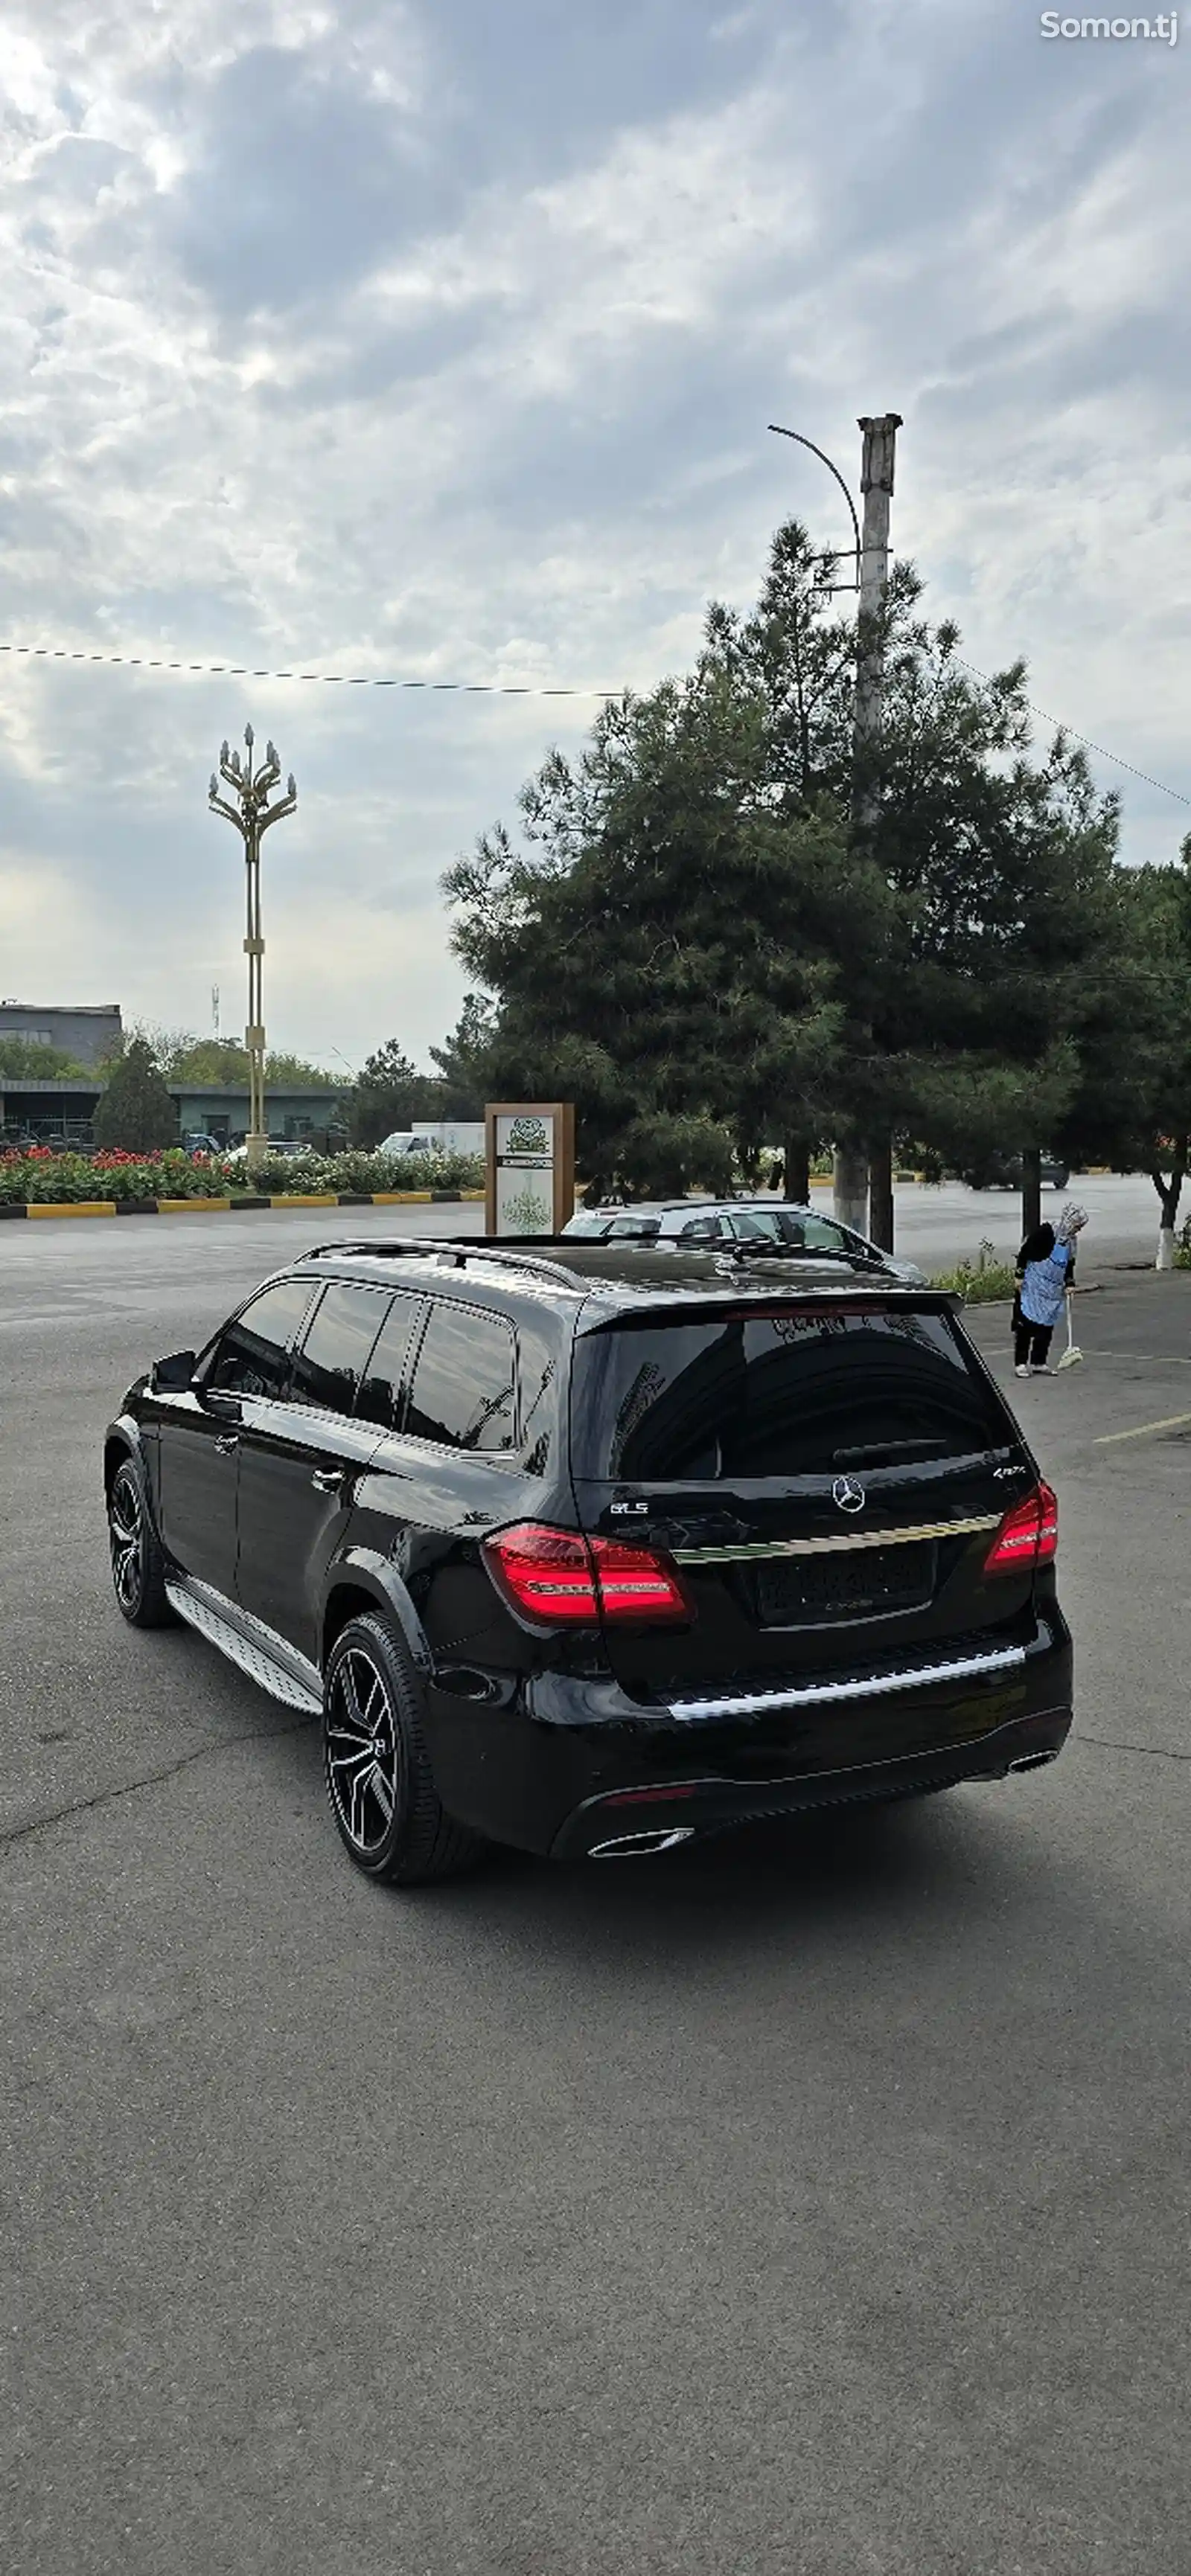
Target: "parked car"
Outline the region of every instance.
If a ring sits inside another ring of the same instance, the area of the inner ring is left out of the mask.
[[[226,1149],[219,1140],[203,1132],[196,1131],[183,1134],[180,1139],[183,1150],[192,1156],[201,1154],[218,1158],[224,1156]]]
[[[1019,1189],[1023,1186],[1024,1170],[1021,1154],[987,1157],[966,1167],[959,1175],[966,1185],[976,1190],[991,1188]],[[1071,1176],[1068,1164],[1060,1158],[1044,1155],[1041,1160],[1041,1178],[1043,1186],[1065,1189]]]
[[[718,1258],[571,1240],[535,1254],[499,1245],[416,1239],[322,1245],[265,1282],[206,1344],[159,1361],[130,1387],[106,1433],[103,1462],[116,1603],[138,1630],[182,1618],[280,1701],[321,1718],[330,1812],[352,1862],[370,1877],[410,1884],[451,1875],[491,1840],[554,1856],[641,1856],[763,1816],[844,1800],[901,1798],[1031,1768],[1056,1757],[1071,1726],[1072,1646],[1054,1589],[1058,1509],[1017,1424],[946,1296],[837,1259],[764,1261],[735,1275]]]
[[[578,1212],[563,1229],[564,1238],[652,1243],[660,1247],[696,1247],[718,1242],[726,1248],[735,1244],[761,1252],[768,1248],[815,1255],[843,1255],[880,1266],[909,1285],[927,1285],[925,1275],[916,1264],[880,1250],[859,1233],[807,1206],[761,1197],[753,1199],[669,1201],[610,1205]]]
[[[393,1131],[374,1149],[379,1154],[398,1161],[414,1155],[483,1155],[485,1148],[485,1121],[461,1121],[443,1120],[426,1122],[416,1129]]]
[[[269,1159],[293,1157],[308,1153],[312,1150],[308,1140],[283,1139],[270,1137],[267,1141],[267,1153]],[[244,1141],[240,1145],[223,1150],[223,1160],[231,1162],[246,1162],[248,1149]]]

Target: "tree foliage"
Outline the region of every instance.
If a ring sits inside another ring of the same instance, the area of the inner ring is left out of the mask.
[[[367,1058],[356,1085],[351,1110],[353,1143],[363,1148],[375,1147],[391,1133],[438,1116],[438,1086],[432,1078],[418,1072],[395,1038]]]
[[[86,1083],[92,1079],[91,1072],[66,1051],[49,1044],[15,1034],[0,1035],[0,1077],[7,1076],[13,1080],[50,1080],[78,1078]]]
[[[441,1104],[438,1116],[474,1121],[483,1117],[487,1100],[493,1096],[492,1081],[493,1005],[485,995],[471,991],[465,995],[458,1022],[440,1047],[428,1049],[437,1071],[436,1079]]]
[[[1072,1160],[1103,1160],[1119,1171],[1147,1171],[1158,1195],[1163,1229],[1173,1229],[1191,1153],[1191,838],[1187,836],[1177,863],[1118,871],[1117,909],[1109,953],[1111,984],[1084,1032],[1078,1084],[1059,1137]]]
[[[1114,802],[1096,798],[1082,754],[1061,737],[1037,760],[1021,663],[986,681],[962,662],[956,628],[924,620],[918,576],[898,567],[882,619],[887,682],[884,720],[857,769],[853,746],[856,630],[827,597],[806,532],[793,522],[778,533],[757,608],[748,618],[713,604],[694,673],[604,710],[577,762],[555,753],[522,792],[520,841],[499,825],[447,874],[458,955],[497,1005],[489,1059],[516,1087],[575,1097],[585,1173],[639,1188],[722,1181],[732,1147],[747,1162],[763,1141],[851,1141],[868,1147],[910,1133],[941,1151],[1048,1142],[1078,1090],[1080,1040],[1105,1004],[1117,907]]]
[[[232,1039],[201,1038],[187,1031],[160,1031],[146,1034],[158,1066],[168,1083],[190,1085],[248,1087],[249,1063],[246,1047]],[[266,1084],[299,1089],[350,1089],[353,1077],[345,1070],[331,1071],[292,1053],[276,1050],[266,1055]]]
[[[883,903],[881,884],[828,809],[784,816],[769,794],[763,705],[709,661],[687,680],[607,707],[577,765],[555,754],[521,798],[527,851],[499,827],[445,881],[459,914],[454,944],[467,966],[502,1002],[491,1054],[504,1088],[573,1097],[579,1107],[584,1171],[594,1183],[666,1188],[725,1183],[733,1144],[747,1150],[772,1130],[773,1118],[818,1132],[838,1084],[842,1010],[833,958],[843,949],[860,955],[881,938]]]
[[[136,1036],[129,1041],[113,1068],[94,1115],[93,1128],[95,1145],[133,1152],[150,1152],[177,1142],[176,1110],[147,1039]]]

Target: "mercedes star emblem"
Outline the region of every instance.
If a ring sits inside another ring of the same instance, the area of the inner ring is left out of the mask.
[[[835,1480],[832,1490],[834,1501],[841,1510],[848,1513],[857,1513],[864,1508],[866,1497],[864,1487],[852,1478],[841,1476]]]

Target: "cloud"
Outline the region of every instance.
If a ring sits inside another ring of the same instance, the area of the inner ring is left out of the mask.
[[[1189,794],[1180,667],[1191,572],[1183,453],[1185,52],[1044,44],[1034,17],[982,0],[833,0],[793,16],[783,1],[611,0],[596,15],[540,0],[495,13],[485,0],[172,0],[169,11],[130,11],[117,0],[12,0],[0,140],[0,238],[9,290],[0,324],[0,512],[8,637],[128,653],[382,675],[643,686],[693,652],[708,596],[752,597],[775,520],[794,509],[834,542],[842,505],[819,465],[764,432],[775,417],[808,431],[854,472],[858,410],[903,412],[894,530],[983,668],[1026,652],[1040,703]],[[118,990],[128,1009],[171,1023],[204,1016],[212,976],[238,990],[240,885],[231,838],[204,810],[212,753],[249,715],[299,773],[300,807],[269,852],[267,1006],[277,1043],[364,1049],[392,1033],[422,1051],[454,1015],[460,987],[436,890],[440,869],[500,812],[553,740],[577,742],[595,704],[397,695],[0,663],[5,989]],[[1169,856],[1186,817],[1157,792],[1126,782],[1127,849]]]

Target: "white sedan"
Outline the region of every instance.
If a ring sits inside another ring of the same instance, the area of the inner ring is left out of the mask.
[[[913,1287],[929,1284],[918,1265],[882,1251],[857,1232],[811,1208],[799,1204],[766,1198],[727,1200],[648,1202],[579,1211],[563,1229],[564,1236],[649,1243],[659,1248],[716,1243],[768,1243],[814,1255],[818,1253],[879,1264]]]

